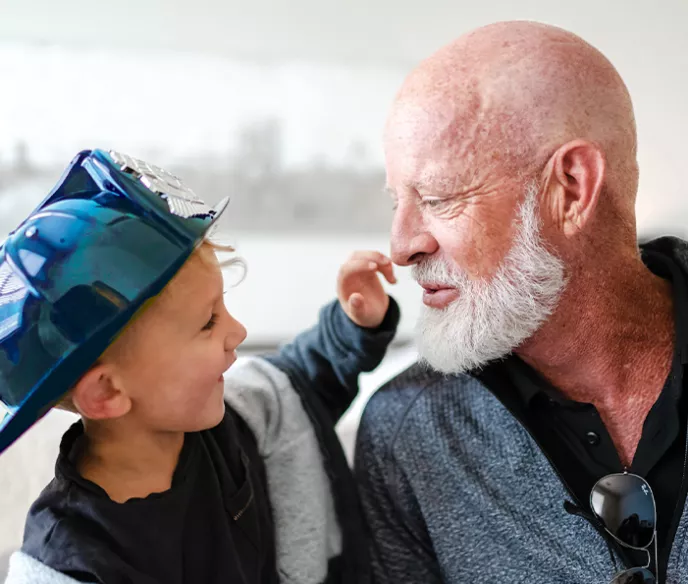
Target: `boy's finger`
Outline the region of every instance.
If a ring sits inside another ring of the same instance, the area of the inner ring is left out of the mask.
[[[364,305],[364,300],[363,296],[359,293],[353,293],[349,299],[349,303],[354,313],[358,314],[363,309]]]
[[[394,265],[390,262],[384,265],[379,265],[379,270],[383,275],[388,282],[392,284],[396,283],[396,278],[394,274],[393,266]]]
[[[348,304],[349,304],[350,317],[359,325],[364,323],[365,319],[365,314],[366,310],[365,305],[365,300],[363,296],[359,293],[355,293],[350,296]]]
[[[370,250],[365,250],[361,251],[356,251],[351,255],[350,260],[367,259],[373,261],[377,263],[381,266],[383,265],[390,264],[391,260],[386,256],[378,251]]]
[[[358,273],[374,271],[378,270],[378,264],[375,262],[368,259],[352,259],[343,265],[340,271],[340,280],[344,280],[350,276]]]

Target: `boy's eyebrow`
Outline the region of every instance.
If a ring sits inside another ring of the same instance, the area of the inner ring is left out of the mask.
[[[205,303],[205,306],[210,307],[211,307],[221,300],[223,297],[227,292],[227,290],[223,290],[222,292],[214,295]]]
[[[203,301],[198,300],[190,297],[189,302],[200,308],[197,309],[205,314],[206,311],[213,309],[214,305],[223,297],[224,291],[223,294],[216,294],[209,298]]]

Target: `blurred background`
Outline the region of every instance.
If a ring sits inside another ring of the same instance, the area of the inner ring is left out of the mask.
[[[499,1],[399,0],[194,0],[124,0],[106,4],[83,0],[0,0],[0,240],[45,196],[75,152],[85,148],[114,148],[177,172],[209,203],[228,195],[233,199],[221,226],[224,239],[235,245],[250,267],[245,281],[228,294],[228,308],[248,326],[247,353],[273,348],[316,320],[318,307],[332,297],[338,266],[352,250],[370,248],[387,252],[391,205],[383,191],[384,175],[380,135],[386,111],[405,74],[422,58],[469,29],[498,20],[531,18],[575,31],[603,51],[615,64],[628,85],[635,104],[639,130],[641,179],[637,221],[642,238],[665,234],[687,235],[688,202],[683,176],[688,110],[684,105],[688,86],[688,3],[683,0],[580,0],[575,4],[546,0]],[[24,516],[29,504],[50,478],[60,435],[73,418],[60,412],[51,414],[0,459],[0,578],[10,552],[20,545]],[[397,341],[379,370],[362,378],[362,395],[339,426],[349,456],[360,411],[372,390],[416,359],[410,341],[421,294],[403,271],[394,292],[404,313]]]

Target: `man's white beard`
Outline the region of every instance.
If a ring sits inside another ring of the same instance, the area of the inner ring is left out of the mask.
[[[481,367],[491,361],[505,357],[534,334],[553,312],[566,285],[565,271],[562,261],[547,250],[541,236],[537,208],[537,186],[533,183],[527,187],[526,198],[519,210],[520,224],[511,249],[496,273],[490,280],[474,280],[437,259],[429,258],[414,266],[413,275],[417,281],[433,282],[457,289],[460,293],[456,300],[442,310],[423,306],[417,326],[417,340],[420,359],[434,369],[447,374],[464,372]]]

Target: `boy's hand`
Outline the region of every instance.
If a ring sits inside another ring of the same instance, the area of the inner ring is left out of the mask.
[[[340,268],[337,285],[337,293],[340,304],[349,318],[359,326],[369,328],[377,328],[382,322],[389,306],[389,299],[377,274],[378,270],[390,284],[396,283],[391,260],[379,252],[371,251],[357,251]]]

